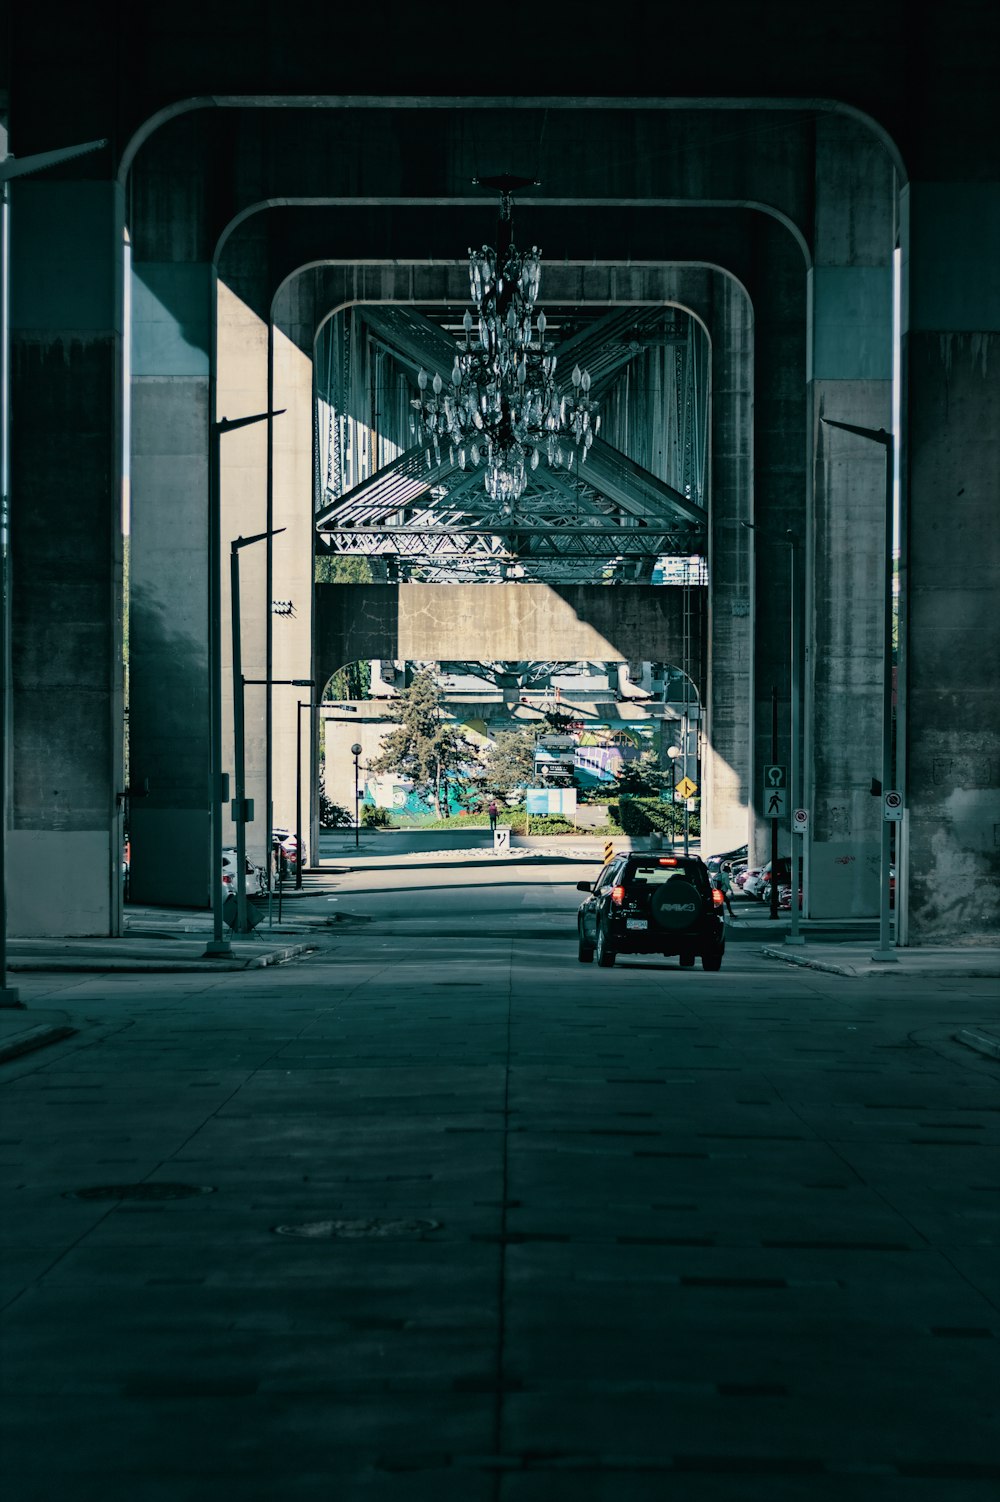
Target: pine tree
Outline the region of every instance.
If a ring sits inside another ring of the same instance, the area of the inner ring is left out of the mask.
[[[442,817],[442,791],[446,781],[461,774],[471,754],[470,749],[443,716],[441,708],[441,692],[430,669],[425,668],[418,672],[410,685],[399,696],[399,726],[383,737],[379,756],[369,764],[374,773],[398,773],[411,778],[417,795],[433,801],[438,817]]]
[[[535,730],[519,730],[510,731],[497,731],[493,737],[493,743],[486,753],[483,780],[491,793],[512,793],[534,784],[534,755],[537,736]]]

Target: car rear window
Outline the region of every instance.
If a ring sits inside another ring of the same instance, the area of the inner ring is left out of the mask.
[[[631,865],[626,878],[629,882],[642,882],[648,885],[663,884],[679,876],[689,881],[703,892],[708,884],[706,876],[700,865],[678,863],[674,865],[665,865],[658,859]]]

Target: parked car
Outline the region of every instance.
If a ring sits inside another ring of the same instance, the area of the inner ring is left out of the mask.
[[[248,897],[263,895],[268,891],[266,871],[264,867],[256,865],[246,856],[245,860],[246,882],[245,890]],[[222,849],[222,882],[224,895],[236,895],[237,885],[237,851],[233,849]]]
[[[304,868],[307,860],[306,842],[302,841],[301,853],[299,852],[295,832],[276,827],[272,832],[272,851],[275,868],[286,875],[289,869],[293,871],[300,856]]]
[[[750,868],[745,862],[733,872],[732,879],[734,887],[743,890],[747,879],[753,869],[753,874],[757,874],[757,868]]]
[[[770,904],[772,881],[776,879],[779,889],[783,885],[791,885],[791,864],[790,857],[779,858],[775,868],[776,877],[772,879],[772,862],[767,862],[761,869],[761,876],[759,886],[755,893],[765,905]]]
[[[589,894],[578,910],[578,958],[582,964],[595,960],[601,968],[611,967],[618,953],[656,953],[679,957],[681,967],[690,967],[700,955],[704,970],[719,971],[725,946],[722,893],[713,887],[706,865],[699,857],[628,853],[611,858],[594,883],[578,882],[578,889]]]
[[[738,848],[706,857],[705,863],[711,875],[723,867],[732,873],[733,865],[740,863],[745,863],[748,853],[748,848],[745,844]]]
[[[746,896],[758,897],[763,874],[761,867],[755,867],[748,870],[741,885],[742,890]]]

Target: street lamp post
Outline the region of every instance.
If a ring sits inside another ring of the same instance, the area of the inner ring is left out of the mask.
[[[236,892],[237,910],[236,933],[249,932],[246,887],[246,825],[251,816],[245,793],[245,717],[244,684],[242,673],[239,552],[242,548],[283,532],[284,528],[267,530],[247,538],[240,537],[231,542],[231,598],[232,654],[234,708],[234,747],[235,781],[233,812],[236,834]]]
[[[359,758],[363,747],[357,742],[352,745],[351,750],[354,760],[354,810],[355,844],[357,850],[359,842]]]
[[[311,701],[298,701],[297,710],[296,741],[296,876],[295,883],[296,889],[301,889],[302,885],[302,754],[301,714],[303,709],[315,710],[322,705]]]
[[[893,514],[894,456],[894,435],[881,428],[877,430],[824,418],[820,420],[827,426],[838,428],[882,445],[885,451],[884,541],[883,554],[883,669],[881,781],[883,795],[893,787],[892,742]],[[871,956],[873,961],[883,963],[899,963],[890,938],[891,822],[885,818],[883,809],[880,834],[880,895],[879,948]]]
[[[222,855],[223,802],[227,795],[227,782],[222,765],[222,701],[221,534],[221,437],[224,433],[260,422],[282,413],[285,409],[234,419],[223,418],[209,423],[210,464],[209,469],[209,655],[210,690],[209,734],[210,750],[210,799],[212,832],[210,870],[213,935],[204,952],[206,958],[223,958],[231,956],[231,944],[223,936]],[[237,874],[238,883],[242,884],[245,906],[245,874],[241,867]],[[243,686],[236,678],[234,664],[234,692]]]
[[[791,733],[789,795],[793,817],[802,795],[802,785],[800,781],[801,693],[801,614],[799,596],[800,583],[797,562],[798,537],[789,529],[786,535],[789,546],[791,608],[790,606]],[[793,824],[791,851],[791,870],[790,929],[785,941],[789,945],[802,945],[804,940],[799,931],[800,919],[800,890],[804,885],[804,834],[797,833]],[[802,866],[803,876],[799,876],[800,849],[796,838],[803,840]]]
[[[675,848],[676,838],[676,759],[682,755],[681,748],[673,744],[668,747],[667,754],[670,760],[671,772],[671,826],[670,830],[671,850]]]

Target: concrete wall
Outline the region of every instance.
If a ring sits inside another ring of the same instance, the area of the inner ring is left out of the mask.
[[[682,590],[665,587],[643,586],[452,585],[321,585],[316,586],[315,656],[317,685],[322,687],[340,666],[367,657],[414,661],[461,660],[565,660],[624,661],[640,659],[677,661],[682,638]],[[704,588],[692,592],[696,642],[701,640],[706,601]],[[701,651],[692,666],[699,695],[704,692]]]

